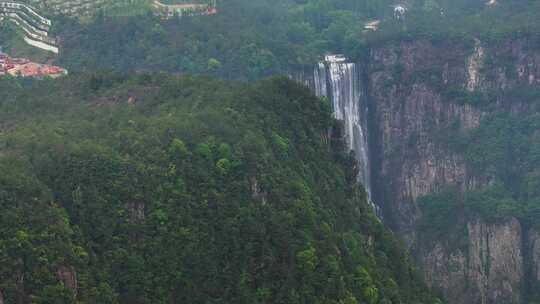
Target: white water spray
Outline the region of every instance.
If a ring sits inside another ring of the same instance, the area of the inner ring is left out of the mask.
[[[363,184],[365,188],[369,198],[371,198],[371,188],[368,143],[367,114],[367,101],[362,91],[361,85],[360,74],[355,63],[347,62],[346,58],[340,55],[328,55],[323,62],[319,63],[314,72],[314,83],[316,95],[320,97],[327,97],[332,103],[335,118],[343,122],[345,131],[346,142],[349,149],[354,151],[355,157],[359,164],[360,170],[358,177],[359,182]]]

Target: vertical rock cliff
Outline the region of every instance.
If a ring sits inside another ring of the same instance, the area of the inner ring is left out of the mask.
[[[452,187],[462,193],[483,188],[495,182],[490,173],[469,166],[460,152],[449,147],[454,135],[478,128],[483,118],[490,113],[509,113],[518,117],[535,112],[530,104],[509,99],[507,92],[539,86],[540,53],[526,40],[515,39],[487,45],[476,39],[473,43],[457,42],[404,41],[372,49],[369,60],[368,81],[369,101],[372,117],[372,143],[371,148],[373,197],[383,208],[387,224],[400,234],[413,249],[429,284],[443,293],[450,303],[477,303],[486,304],[527,303],[531,290],[537,289],[539,278],[540,245],[538,233],[527,224],[511,217],[504,220],[488,221],[473,214],[464,214],[448,234],[434,241],[419,232],[418,224],[423,215],[417,205],[418,197]],[[489,108],[478,106],[475,98],[480,99],[492,92],[506,92],[492,95]]]
[[[524,260],[522,250],[522,236],[520,224],[516,219],[511,218],[496,223],[488,224],[478,220],[472,220],[465,224],[465,233],[464,237],[467,241],[456,247],[451,246],[443,240],[437,242],[429,249],[425,248],[419,263],[424,267],[426,280],[431,287],[441,290],[447,300],[451,303],[521,303],[522,279],[524,275]]]
[[[429,284],[443,293],[450,303],[470,304],[527,303],[530,291],[537,289],[540,246],[537,232],[513,217],[503,220],[489,221],[473,214],[461,214],[451,232],[435,241],[426,239],[426,235],[420,233],[418,225],[423,215],[417,204],[419,197],[451,187],[463,193],[483,188],[494,183],[494,175],[469,166],[461,153],[449,147],[454,135],[478,128],[483,118],[490,113],[509,113],[518,117],[535,111],[528,103],[508,100],[507,93],[493,94],[489,107],[478,106],[479,100],[492,92],[509,92],[525,87],[538,86],[540,55],[527,41],[517,39],[493,44],[485,44],[477,39],[471,43],[457,42],[404,41],[371,49],[367,76],[372,126],[371,156],[373,197],[382,206],[387,224],[397,231],[412,248]]]
[[[418,205],[419,198],[451,187],[462,194],[496,184],[496,178],[492,173],[471,167],[463,153],[450,147],[455,136],[478,128],[486,116],[495,113],[509,113],[517,117],[538,111],[528,103],[508,99],[509,93],[524,87],[540,87],[540,51],[528,39],[515,39],[494,43],[485,43],[476,39],[471,41],[440,41],[418,40],[396,41],[373,47],[364,62],[352,64],[339,57],[328,57],[316,67],[312,77],[309,72],[295,78],[313,88],[317,95],[328,97],[332,102],[337,118],[344,122],[349,147],[353,150],[364,171],[360,177],[374,201],[381,207],[385,223],[400,235],[411,248],[430,285],[441,292],[451,304],[488,304],[527,303],[540,281],[540,234],[528,224],[512,216],[496,220],[488,220],[474,214],[457,214],[458,220],[447,234],[440,234],[435,240],[418,227],[424,216]],[[487,96],[491,99],[488,106],[479,106]],[[491,97],[490,92],[499,92]],[[456,205],[461,200],[458,195]]]
[[[372,150],[378,152],[373,154],[373,171],[374,199],[382,204],[389,224],[404,237],[409,244],[413,244],[415,237],[415,224],[420,215],[416,202],[417,198],[451,184],[467,189],[472,188],[479,182],[469,173],[461,156],[448,150],[445,142],[435,136],[441,131],[453,128],[470,129],[478,126],[482,113],[469,105],[461,105],[444,101],[438,88],[430,85],[431,81],[441,82],[445,86],[462,86],[467,82],[466,51],[457,47],[443,46],[439,49],[427,42],[407,42],[395,46],[373,49],[371,54],[369,80],[370,103],[373,109],[374,138]]]

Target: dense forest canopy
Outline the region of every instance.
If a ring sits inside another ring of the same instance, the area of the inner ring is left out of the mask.
[[[315,98],[307,89],[283,78],[254,82],[262,78],[312,67],[326,53],[343,53],[352,60],[364,61],[371,47],[384,43],[421,38],[434,42],[452,38],[473,48],[476,39],[492,45],[510,37],[526,37],[534,47],[540,40],[540,0],[498,0],[493,6],[481,0],[409,0],[229,0],[218,2],[218,15],[162,19],[141,4],[126,13],[123,8],[104,10],[87,20],[55,15],[51,34],[58,37],[62,52],[54,60],[74,74],[63,79],[38,81],[0,78],[0,203],[0,295],[9,303],[143,303],[333,303],[338,304],[441,303],[427,291],[401,245],[374,215],[355,179],[357,167],[352,155],[344,150],[341,125],[331,117],[329,101]],[[458,127],[440,132],[446,146],[460,154],[475,173],[493,178],[488,188],[462,193],[453,187],[418,199],[424,216],[418,226],[434,240],[462,228],[463,213],[494,221],[512,215],[532,227],[540,227],[540,173],[539,118],[534,112],[520,117],[491,110],[498,99],[529,104],[538,113],[539,90],[529,87],[517,90],[474,93],[442,87],[430,72],[426,81],[435,82],[448,102],[467,103],[486,112],[479,127],[465,132]],[[23,46],[17,28],[1,24],[0,40],[8,52],[49,61],[52,57]],[[407,10],[403,18],[396,18],[393,6],[401,3]],[[367,21],[381,20],[378,31],[364,29]]]
[[[540,185],[540,140],[538,132],[540,125],[540,117],[537,112],[540,108],[540,95],[537,89],[530,87],[521,87],[515,91],[490,92],[493,96],[482,99],[485,104],[475,105],[487,111],[478,128],[467,131],[459,131],[459,125],[455,129],[442,131],[439,140],[444,140],[451,150],[462,155],[474,174],[491,180],[490,184],[479,190],[463,192],[453,186],[422,198],[419,203],[426,213],[422,225],[422,230],[438,235],[459,226],[460,216],[463,212],[472,216],[477,216],[492,222],[510,217],[518,218],[528,227],[540,228],[540,194],[538,190]],[[503,94],[505,101],[512,103],[522,103],[530,106],[531,111],[517,115],[510,112],[493,110],[498,94]]]
[[[163,20],[153,14],[150,5],[141,0],[106,6],[90,19],[81,20],[74,16],[62,15],[53,17],[53,36],[59,36],[62,52],[56,62],[72,71],[97,70],[107,68],[123,71],[152,71],[161,70],[177,73],[211,75],[229,79],[251,80],[310,67],[326,53],[344,53],[351,59],[359,60],[374,43],[398,39],[409,39],[420,36],[432,39],[449,38],[495,40],[519,33],[523,35],[537,33],[540,26],[540,3],[534,0],[498,0],[494,6],[483,0],[464,1],[426,0],[395,1],[391,0],[230,0],[217,2],[218,14],[207,16],[185,16],[179,19]],[[396,3],[408,8],[404,18],[396,20],[393,7]],[[366,30],[365,23],[376,20],[381,20],[378,31]],[[22,44],[6,40],[5,45]]]
[[[289,303],[439,303],[426,292],[399,243],[374,216],[363,192],[355,182],[354,159],[341,148],[338,123],[333,120],[327,103],[314,97],[307,89],[284,78],[273,79],[251,85],[232,84],[202,78],[174,77],[162,74],[129,76],[99,73],[88,76],[71,76],[57,81],[23,82],[11,79],[0,79],[0,202],[3,211],[0,222],[0,291],[7,303],[73,303],[75,295],[80,303]],[[66,279],[76,272],[76,283]]]
[[[382,41],[416,37],[420,36],[435,39],[450,37],[465,39],[481,38],[487,40],[499,39],[519,33],[523,35],[537,33],[540,27],[539,2],[526,0],[507,1],[499,0],[495,6],[487,5],[487,1],[439,1],[431,0],[402,2],[408,8],[405,19],[394,19],[393,5],[398,2],[387,0],[306,0],[302,1],[280,0],[230,0],[218,2],[219,15],[199,16],[163,21],[149,13],[133,17],[108,17],[104,14],[99,15],[89,24],[82,25],[70,19],[60,19],[55,28],[62,39],[63,51],[58,62],[71,70],[93,70],[105,68],[112,68],[123,71],[148,70],[162,70],[179,73],[212,75],[229,79],[250,80],[311,66],[327,52],[344,53],[351,59],[360,59],[367,50],[367,46]],[[369,31],[364,28],[366,21],[382,20],[379,31]]]

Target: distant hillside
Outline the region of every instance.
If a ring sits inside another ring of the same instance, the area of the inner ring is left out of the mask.
[[[58,35],[62,36],[62,54],[59,59],[59,64],[73,70],[86,70],[113,69],[123,71],[150,71],[163,70],[176,73],[210,75],[228,79],[251,80],[311,67],[326,53],[343,53],[352,60],[360,60],[368,54],[369,48],[385,42],[419,38],[438,40],[445,39],[466,40],[473,45],[474,38],[496,41],[515,35],[528,35],[540,31],[540,2],[524,0],[509,1],[501,0],[490,6],[488,1],[407,1],[407,10],[403,18],[395,19],[393,5],[396,1],[384,0],[297,1],[285,0],[231,0],[218,4],[219,15],[188,17],[179,20],[165,21],[149,15],[121,18],[102,16],[84,25],[70,23],[63,25],[59,24]],[[365,23],[379,21],[376,31],[365,29]]]
[[[23,0],[19,2],[27,3],[48,13],[54,15],[59,14],[76,17],[92,16],[99,12],[111,16],[121,16],[138,15],[153,11],[156,12],[153,5],[156,0]],[[163,1],[157,1],[166,5],[189,4],[209,4],[213,5],[216,2],[212,0],[167,0]]]

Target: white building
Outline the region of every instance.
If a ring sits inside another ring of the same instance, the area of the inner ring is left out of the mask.
[[[402,4],[398,4],[393,7],[394,11],[394,18],[400,20],[404,19],[405,17],[405,15],[408,9],[403,5]]]

